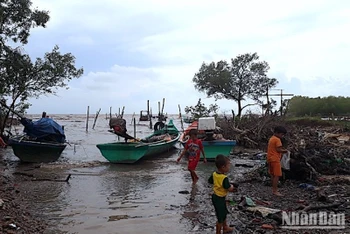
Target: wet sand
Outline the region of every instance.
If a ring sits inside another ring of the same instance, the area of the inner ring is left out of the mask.
[[[1,154],[8,166],[4,174],[12,179],[16,185],[18,200],[25,204],[30,204],[30,209],[37,218],[48,224],[44,233],[119,233],[124,234],[133,233],[172,233],[176,234],[195,233],[213,233],[216,220],[214,211],[210,199],[211,188],[206,180],[215,169],[214,163],[200,163],[196,169],[201,180],[193,187],[185,160],[179,164],[175,163],[179,150],[175,150],[158,157],[144,160],[132,165],[110,164],[101,156],[95,145],[102,142],[108,142],[117,140],[115,135],[108,133],[107,121],[103,119],[99,120],[94,130],[85,131],[83,117],[73,119],[69,116],[59,119],[66,124],[66,133],[72,143],[65,151],[58,162],[47,164],[21,164],[13,154],[11,149],[2,150]],[[276,198],[271,195],[270,187],[266,186],[260,181],[253,181],[241,184],[237,193],[233,193],[228,196],[229,200],[239,201],[242,196],[248,196],[254,199],[261,199],[271,202],[271,208],[294,209],[298,206],[297,200],[302,199],[313,202],[314,194],[298,188],[296,183],[290,183],[281,188],[286,197],[282,198]],[[252,220],[260,216],[239,210],[236,206],[231,206],[232,213],[228,217],[228,222],[236,227],[236,233],[251,233],[255,232],[270,233],[301,233],[287,230],[262,230],[261,225],[272,220],[261,219],[260,223]],[[228,177],[232,180],[242,180],[251,167],[235,167],[235,163],[242,164],[240,160],[232,160],[232,167]],[[138,131],[139,136],[146,135],[153,131],[144,126],[139,126]],[[72,175],[68,183],[52,181],[37,181],[39,179],[63,180],[70,174]],[[249,164],[261,164],[261,161],[250,161]],[[308,233],[328,233],[313,231]]]
[[[23,165],[18,165],[13,167],[14,178],[17,184],[18,196],[22,198],[25,203],[31,204],[31,209],[38,218],[44,220],[48,225],[44,233],[147,233],[213,233],[215,225],[215,214],[210,199],[211,187],[206,180],[215,167],[213,163],[200,163],[197,171],[200,178],[199,182],[193,186],[189,174],[186,170],[186,161],[176,165],[177,152],[175,151],[159,159],[145,160],[135,165],[116,165],[98,162],[78,165],[67,164]],[[300,189],[297,183],[288,182],[281,187],[281,192],[285,195],[282,199],[271,195],[271,188],[260,181],[252,181],[248,183],[242,183],[236,193],[230,193],[227,198],[238,202],[242,196],[247,196],[255,200],[267,201],[272,203],[267,207],[286,210],[295,210],[299,205],[298,200],[304,200],[311,204],[316,201],[314,192]],[[228,206],[231,212],[228,216],[228,222],[236,227],[236,233],[253,233],[253,231],[266,232],[260,226],[265,223],[275,223],[270,219],[263,219],[259,215],[241,210],[236,206]],[[242,160],[231,160],[233,166],[229,175],[229,179],[242,178],[243,174],[252,168],[234,167],[234,164],[241,164]],[[338,199],[349,191],[349,185],[335,185],[328,188],[330,192],[338,191],[339,195]],[[35,181],[41,179],[64,180],[68,174],[72,175],[68,183],[51,181]],[[276,229],[272,233],[301,233],[299,231]],[[307,233],[332,233],[324,230],[314,230]],[[341,186],[343,190],[339,190]]]

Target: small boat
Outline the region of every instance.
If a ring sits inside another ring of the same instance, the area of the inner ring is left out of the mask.
[[[167,119],[168,118],[167,115],[161,114],[157,115],[159,116],[152,116],[152,118],[156,118],[158,121],[159,122],[163,122],[164,120],[164,123]]]
[[[198,138],[202,140],[202,142],[206,158],[209,161],[214,161],[216,157],[218,154],[222,154],[226,156],[230,155],[231,152],[233,148],[236,144],[236,140],[227,140],[223,138],[221,134],[215,134],[212,129],[205,128],[205,130],[200,130],[199,123],[197,123],[203,119],[206,120],[212,120],[214,119],[204,118],[199,118],[199,120],[194,122],[188,126],[188,128],[182,133],[180,137],[179,142],[184,146],[189,138],[188,134],[191,129],[197,129],[198,131]],[[210,127],[213,128],[215,127]]]
[[[184,117],[183,118],[183,122],[185,123],[189,123],[189,124],[194,122],[195,121],[192,117],[186,116]]]
[[[159,130],[157,130],[151,135],[145,138],[140,141],[135,140],[126,142],[118,142],[101,144],[97,144],[97,147],[100,151],[103,157],[107,159],[109,162],[114,163],[130,164],[134,163],[138,161],[142,158],[150,156],[155,156],[168,151],[173,148],[178,141],[180,136],[180,132],[178,130],[174,125],[172,120],[170,120],[169,123],[164,125],[164,127]]]
[[[9,139],[9,144],[12,148],[14,153],[22,162],[35,163],[42,163],[53,162],[57,160],[67,145],[64,143],[46,142],[42,142],[31,140],[26,136],[16,136],[18,137],[13,137]]]
[[[60,156],[62,152],[66,147],[65,135],[63,127],[61,126],[51,118],[45,116],[37,121],[33,121],[27,118],[22,117],[20,121],[24,127],[24,131],[25,135],[13,136],[9,138],[9,146],[11,146],[13,150],[15,155],[23,162],[38,163],[43,163],[56,161]]]
[[[8,145],[12,147],[15,155],[23,162],[39,163],[56,161],[60,156],[62,152],[66,147],[66,137],[64,133],[64,127],[60,125],[48,116],[46,116],[46,112],[42,112],[42,118],[36,121],[32,121],[32,120],[24,117],[13,109],[6,105],[6,103],[0,100],[0,105],[12,112],[20,118],[20,122],[24,127],[24,135],[16,136],[10,136],[8,141]]]
[[[140,111],[140,116],[139,121],[149,121],[152,116],[150,115],[148,111]],[[146,114],[142,114],[145,112],[146,112]]]

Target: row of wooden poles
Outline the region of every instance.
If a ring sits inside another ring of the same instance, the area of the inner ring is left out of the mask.
[[[96,112],[93,124],[92,129],[94,129],[99,115],[101,110],[101,108],[98,108],[100,109]],[[90,108],[88,105],[87,110],[86,128],[86,132],[88,132],[89,120],[89,116]],[[136,124],[135,111],[132,117],[132,121],[134,126],[134,138],[136,135]],[[179,117],[181,122],[181,126],[182,130],[184,130],[180,104],[178,104],[179,113]],[[121,108],[119,108],[118,115],[116,116],[120,116],[122,119],[124,115],[125,106],[123,106],[121,110]],[[109,116],[110,120],[112,117],[112,107],[110,107],[110,111]],[[152,118],[150,118],[150,128],[152,128]],[[107,118],[107,113],[106,115],[106,120]]]
[[[88,105],[87,109],[87,113],[86,126],[86,132],[88,132],[89,120],[89,115],[90,117],[89,111],[90,113],[90,108]],[[92,129],[94,129],[96,124],[96,122],[100,113],[101,109],[100,107],[99,109],[96,113],[93,124]],[[118,116],[121,116],[119,117],[123,118],[125,107],[124,105],[121,111],[120,107],[118,113],[117,117]],[[112,118],[112,107],[110,107],[109,119],[110,118]],[[106,115],[107,117],[107,114]]]

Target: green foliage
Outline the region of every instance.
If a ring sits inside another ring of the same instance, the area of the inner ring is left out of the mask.
[[[202,101],[201,103],[201,99],[199,99],[197,104],[194,106],[186,106],[185,108],[185,112],[186,114],[190,114],[192,119],[197,119],[201,117],[208,117],[211,115],[217,116],[217,112],[219,108],[217,104],[211,104],[208,109]]]
[[[25,44],[28,42],[28,38],[30,34],[30,29],[34,27],[45,27],[47,22],[49,21],[49,16],[48,11],[40,11],[36,9],[34,10],[31,9],[32,4],[32,0],[2,0],[0,4],[0,35],[2,47],[6,42],[6,41],[11,40],[16,43],[17,42]]]
[[[338,116],[350,115],[350,97],[339,97],[331,96],[320,98],[322,97],[313,98],[302,96],[296,96],[289,100],[288,109],[288,115],[297,117],[308,116],[327,116],[329,117],[333,115]]]
[[[339,120],[335,121],[330,119],[328,120],[322,120],[321,117],[288,117],[285,119],[287,123],[294,124],[296,124],[300,126],[315,126],[313,127],[322,126],[326,127],[329,126],[334,126],[344,128],[350,128],[350,122],[345,120]]]
[[[7,105],[22,113],[31,105],[26,102],[29,98],[49,94],[55,94],[58,88],[68,88],[67,84],[71,79],[80,77],[83,73],[83,68],[77,69],[75,66],[75,58],[71,53],[61,54],[58,46],[55,46],[51,52],[46,52],[43,58],[37,58],[33,61],[28,54],[22,53],[22,48],[28,41],[31,28],[38,27],[44,27],[49,19],[48,11],[40,11],[37,9],[31,9],[32,1],[28,0],[6,0],[0,2],[0,96],[5,102],[8,101]],[[4,122],[9,117],[9,112],[3,110]],[[0,124],[0,133],[4,132],[4,124]]]
[[[79,69],[75,68],[75,57],[69,53],[63,55],[59,52],[59,48],[55,46],[52,52],[45,54],[44,59],[39,58],[33,63],[28,55],[16,50],[9,50],[5,57],[4,55],[5,60],[1,64],[3,69],[0,70],[1,83],[5,85],[4,94],[11,97],[15,101],[20,98],[20,101],[24,101],[31,97],[38,97],[44,94],[55,94],[55,90],[58,88],[67,87],[67,81],[70,81],[74,77],[80,77],[83,73],[83,69]]]
[[[236,58],[232,59],[230,64],[225,61],[213,62],[209,64],[203,63],[198,73],[196,73],[193,79],[196,89],[207,94],[208,97],[214,97],[217,99],[230,99],[236,101],[238,105],[238,116],[241,116],[242,110],[251,104],[242,107],[242,102],[248,98],[253,99],[256,103],[254,104],[261,104],[260,98],[265,95],[268,89],[275,87],[278,82],[275,78],[269,78],[267,74],[269,67],[268,63],[264,61],[259,61],[259,56],[255,53],[246,53],[248,54],[238,55]]]

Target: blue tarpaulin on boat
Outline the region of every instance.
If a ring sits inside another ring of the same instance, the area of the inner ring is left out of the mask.
[[[41,119],[37,121],[33,121],[29,119],[25,118],[21,118],[21,123],[25,126],[24,131],[28,136],[36,138],[39,141],[53,141],[61,143],[65,143],[65,136],[63,128],[51,118],[41,118]]]

